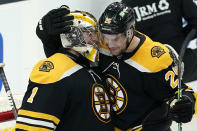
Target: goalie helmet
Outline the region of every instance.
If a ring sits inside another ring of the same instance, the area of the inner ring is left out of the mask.
[[[126,33],[127,36],[128,31],[133,27],[134,29],[135,23],[135,17],[133,9],[120,2],[115,2],[111,4],[110,4],[105,10],[101,16],[99,20],[99,29],[101,33],[106,34],[113,34]]]
[[[74,16],[73,25],[71,29],[70,33],[62,34],[60,34],[61,41],[64,48],[70,48],[76,51],[93,63],[98,62],[99,58],[99,51],[98,53],[99,48],[98,46],[99,42],[97,30],[97,21],[95,17],[91,14],[87,12],[83,11],[81,11],[75,10],[77,11],[72,11],[70,14]]]

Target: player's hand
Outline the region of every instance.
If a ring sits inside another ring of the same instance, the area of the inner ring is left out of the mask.
[[[61,8],[55,9],[52,10],[47,13],[39,22],[37,28],[37,34],[39,34],[39,31],[44,31],[41,33],[46,33],[44,34],[42,35],[58,35],[62,33],[66,33],[70,32],[71,28],[71,27],[73,24],[73,22],[74,16],[69,15],[70,11],[70,9],[66,6],[62,6]]]
[[[48,12],[39,22],[36,29],[36,33],[38,37],[39,37],[43,44],[46,56],[48,57],[57,52],[59,48],[63,47],[62,46],[60,38],[60,34],[62,33],[66,33],[70,32],[71,28],[71,27],[73,24],[73,22],[74,16],[70,15],[70,11],[69,7],[64,5],[57,9],[54,9]]]
[[[194,104],[193,100],[189,97],[185,95],[183,95],[180,101],[175,102],[175,104],[170,108],[169,112],[169,116],[172,120],[177,122],[178,123],[185,123],[190,122],[194,113]]]

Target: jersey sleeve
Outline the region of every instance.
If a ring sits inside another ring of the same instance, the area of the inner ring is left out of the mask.
[[[162,61],[157,63],[164,64],[166,68],[161,69],[163,70],[158,70],[154,72],[150,73],[145,73],[144,81],[148,84],[144,84],[146,88],[145,89],[150,95],[161,101],[163,101],[178,94],[177,93],[179,84],[178,71],[178,55],[173,48],[168,45],[164,45],[167,47],[166,54],[169,54],[161,56],[166,58],[159,58],[158,61]],[[192,88],[183,83],[182,79],[181,82],[181,90],[184,91],[188,91],[192,93],[194,93],[193,92]],[[181,68],[182,68],[180,73],[183,74],[184,67],[183,63]],[[167,62],[167,60],[170,60],[170,58],[172,62]],[[161,66],[157,64],[156,66]],[[165,60],[162,60],[163,59]],[[148,85],[148,88],[147,86]]]
[[[63,88],[61,81],[59,82],[54,83],[50,84],[43,84],[45,85],[37,84],[35,83],[30,81],[28,88],[23,99],[22,105],[18,112],[18,116],[16,124],[16,131],[19,130],[30,130],[28,131],[41,130],[45,131],[51,130],[55,130],[56,126],[60,123],[60,119],[66,107],[63,106],[68,105],[68,93],[69,91],[65,88]]]
[[[30,75],[30,78],[28,86],[22,102],[22,105],[18,112],[18,116],[16,124],[16,131],[20,130],[37,131],[49,131],[55,130],[57,126],[60,122],[61,117],[64,116],[64,112],[66,111],[69,106],[68,95],[70,91],[71,85],[72,84],[68,77],[63,77],[71,71],[72,67],[78,66],[75,62],[70,60],[66,55],[58,53],[47,59],[42,60],[35,65]],[[67,62],[68,64],[63,64]]]
[[[178,80],[177,69],[176,71],[174,67],[174,71],[171,66],[168,68],[158,72],[152,73],[146,73],[144,76],[145,86],[145,90],[148,94],[149,95],[155,99],[160,100],[158,101],[163,101],[168,98],[173,97],[176,91],[177,91],[178,85]],[[186,88],[184,84],[182,84],[182,88]]]
[[[171,98],[175,96],[177,96],[178,86],[179,82],[178,75],[178,68],[173,62],[169,67],[158,72],[150,73],[146,73],[144,78],[145,84],[145,90],[149,95],[155,99],[159,100],[160,101],[166,101]],[[185,84],[181,79],[181,89],[182,91],[186,91],[192,93],[193,93],[193,89]]]

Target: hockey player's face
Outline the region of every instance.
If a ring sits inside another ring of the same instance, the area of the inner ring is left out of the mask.
[[[108,34],[102,34],[105,45],[107,45],[107,46],[112,54],[116,56],[120,55],[125,49],[126,47],[126,42],[127,40],[124,34],[120,33],[122,34],[116,34],[112,35]]]
[[[84,31],[86,32],[83,32],[83,37],[85,41],[85,43],[92,45],[93,44],[98,43],[99,39],[98,40],[98,36],[96,32],[97,31],[90,31],[92,32],[88,31]]]

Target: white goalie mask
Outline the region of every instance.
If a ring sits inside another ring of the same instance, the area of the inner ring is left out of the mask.
[[[70,33],[62,34],[60,34],[61,41],[64,48],[70,48],[76,51],[86,58],[90,61],[94,63],[98,63],[99,59],[99,51],[98,53],[99,48],[98,46],[99,42],[97,30],[97,22],[94,16],[87,12],[81,11],[74,11],[70,13],[70,14],[74,16],[73,25],[71,29]]]

